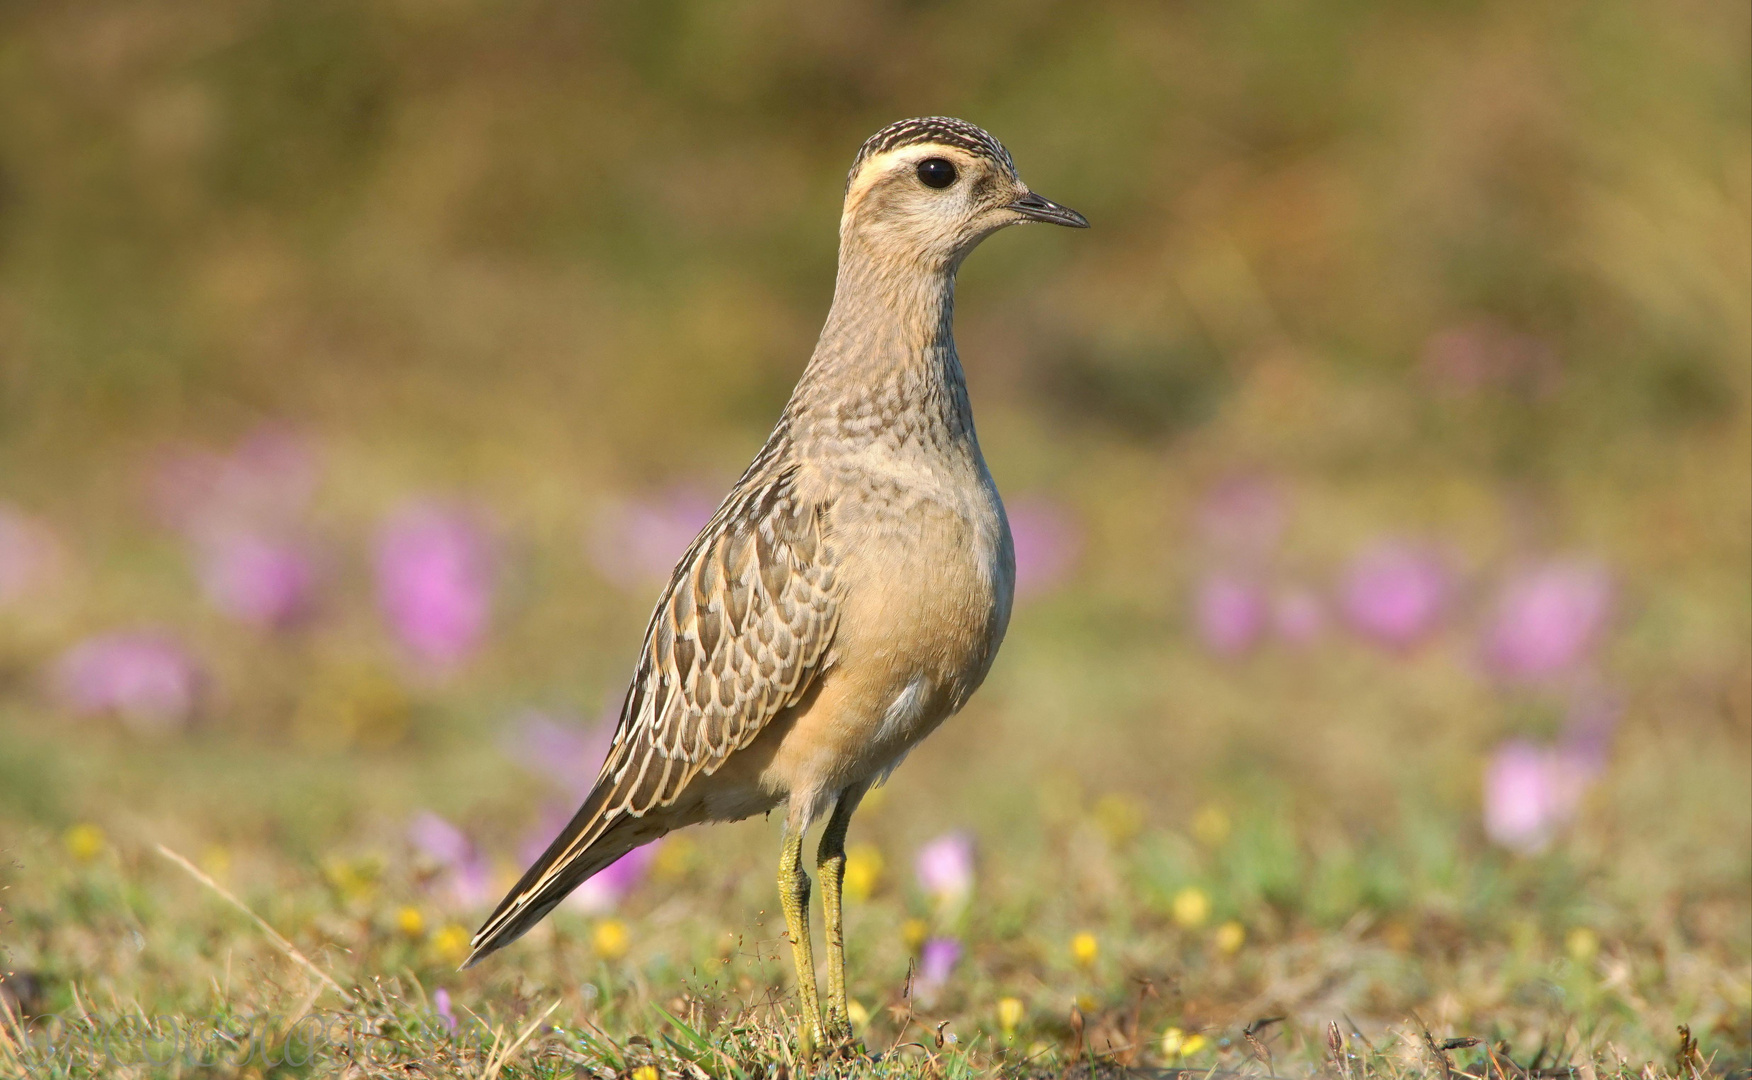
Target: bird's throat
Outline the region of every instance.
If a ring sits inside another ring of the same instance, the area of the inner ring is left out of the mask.
[[[817,346],[788,409],[814,431],[831,439],[866,437],[895,425],[927,427],[936,438],[970,438],[972,426],[965,385],[952,333],[955,281],[954,269],[883,258],[850,240],[843,246],[833,304]]]

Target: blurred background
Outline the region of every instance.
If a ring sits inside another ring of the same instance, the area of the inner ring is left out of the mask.
[[[588,787],[662,577],[771,428],[830,302],[843,175],[863,138],[897,117],[947,112],[990,128],[1035,188],[1088,214],[1092,231],[1013,230],[989,241],[963,269],[956,327],[984,448],[1017,530],[1022,594],[1003,654],[975,702],[913,756],[857,824],[856,992],[871,1006],[903,981],[908,955],[937,964],[941,1006],[1010,1030],[1127,998],[1140,972],[1176,985],[1163,1015],[1188,1034],[1262,998],[1393,1022],[1412,1007],[1456,1023],[1589,1022],[1662,1047],[1680,1021],[1746,1054],[1752,959],[1752,66],[1746,5],[1691,2],[786,4],[181,0],[0,9],[0,840],[4,958],[48,1008],[82,985],[192,1009],[224,956],[217,911],[152,846],[185,852],[293,937],[356,974],[405,963],[460,995],[555,977],[543,947],[455,976],[457,941]],[[674,838],[624,866],[542,932],[649,991],[732,935],[775,937],[768,822]],[[1344,978],[1283,989],[1340,950]]]

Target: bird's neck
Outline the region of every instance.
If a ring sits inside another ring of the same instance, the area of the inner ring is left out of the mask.
[[[834,300],[816,349],[787,410],[802,429],[797,434],[834,444],[872,439],[936,445],[972,439],[972,420],[952,330],[956,268],[884,257],[854,233],[843,235]]]

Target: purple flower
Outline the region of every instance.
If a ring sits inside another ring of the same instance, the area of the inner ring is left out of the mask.
[[[1492,756],[1484,775],[1484,824],[1487,835],[1499,845],[1527,854],[1535,854],[1548,847],[1556,831],[1572,819],[1584,790],[1595,771],[1586,760],[1566,749],[1541,747],[1522,739],[1511,739],[1500,746]]]
[[[58,576],[62,566],[61,548],[54,535],[45,524],[9,505],[0,504],[0,607],[4,607],[44,589]]]
[[[434,1010],[440,1021],[449,1033],[454,1035],[458,1027],[458,1021],[454,1014],[450,994],[446,988],[438,988],[434,993],[433,998]]]
[[[308,440],[289,428],[266,424],[244,439],[228,456],[195,449],[173,453],[160,461],[151,479],[150,499],[160,519],[178,531],[191,536],[242,526],[285,526],[303,513],[320,477],[316,457]]]
[[[1587,560],[1551,560],[1527,569],[1510,578],[1501,591],[1485,638],[1484,655],[1487,665],[1497,676],[1510,681],[1537,681],[1570,670],[1586,657],[1609,619],[1613,587],[1605,567]]]
[[[488,629],[492,605],[494,560],[489,541],[476,516],[462,507],[424,500],[406,506],[394,513],[380,530],[376,541],[375,566],[379,607],[403,646],[420,662],[438,668],[454,667],[464,661],[479,647]]]
[[[915,989],[919,998],[927,1002],[933,999],[946,983],[960,957],[962,947],[958,940],[945,937],[932,937],[925,942],[922,949]]]
[[[1286,501],[1280,485],[1272,479],[1255,475],[1235,475],[1218,482],[1201,499],[1195,514],[1195,525],[1200,536],[1208,546],[1227,557],[1255,561],[1269,554],[1277,546],[1287,519]]]
[[[421,810],[409,823],[407,834],[410,843],[423,854],[438,864],[444,871],[438,880],[439,888],[458,909],[472,909],[481,906],[489,899],[489,875],[487,863],[461,829],[434,812]]]
[[[972,836],[967,832],[955,831],[943,835],[924,845],[915,857],[915,874],[922,889],[945,907],[959,907],[971,894],[974,883],[974,846]]]
[[[246,531],[228,531],[214,534],[195,546],[199,556],[198,572],[205,595],[217,610],[238,621],[270,628],[289,627],[310,612],[317,570],[309,554],[295,542]]]
[[[90,638],[68,650],[55,665],[54,682],[58,695],[69,711],[82,716],[115,714],[125,725],[141,733],[156,734],[183,727],[195,710],[202,680],[194,661],[173,638],[157,631],[116,632]]]
[[[1454,396],[1470,396],[1489,389],[1500,388],[1518,391],[1529,396],[1547,396],[1556,390],[1560,375],[1558,359],[1550,345],[1537,337],[1516,331],[1491,319],[1477,319],[1441,330],[1430,337],[1423,350],[1421,362],[1424,377],[1438,392]]]
[[[407,832],[409,841],[419,850],[443,865],[456,865],[474,858],[474,847],[460,828],[432,811],[422,809],[410,822]]]
[[[1447,606],[1450,590],[1449,577],[1440,557],[1428,547],[1390,540],[1366,550],[1352,562],[1342,587],[1341,602],[1342,612],[1354,630],[1380,644],[1402,650],[1418,644],[1437,628]]]
[[[609,505],[599,514],[589,536],[588,549],[600,574],[621,585],[635,585],[667,578],[678,560],[715,511],[716,503],[694,487],[680,485],[652,498]]]
[[[508,742],[509,755],[530,772],[546,777],[570,794],[581,799],[593,786],[607,755],[618,719],[618,709],[591,730],[532,710],[524,714]]]
[[[1598,774],[1605,766],[1611,737],[1622,712],[1622,702],[1618,695],[1597,685],[1583,685],[1569,689],[1569,704],[1560,743],[1569,759],[1583,767],[1590,776]]]
[[[643,881],[663,841],[658,840],[633,849],[578,886],[565,900],[570,907],[588,914],[601,914],[612,910]],[[544,810],[537,825],[527,836],[519,851],[519,857],[526,864],[535,862],[560,834],[575,812],[565,806],[551,805]]]
[[[1278,594],[1273,606],[1272,619],[1277,635],[1284,640],[1295,645],[1305,645],[1318,638],[1325,629],[1326,621],[1325,606],[1318,594],[1308,588],[1293,588]]]
[[[604,868],[582,884],[568,898],[568,903],[575,909],[591,914],[601,914],[612,910],[645,879],[663,841],[661,839],[632,850]]]
[[[1208,649],[1221,656],[1234,656],[1246,652],[1256,644],[1265,626],[1267,614],[1264,598],[1259,589],[1250,582],[1236,575],[1218,572],[1207,575],[1197,588],[1194,599],[1195,624],[1200,637]]]
[[[1017,498],[1006,507],[1014,545],[1016,564],[1016,592],[1020,597],[1048,592],[1061,585],[1075,567],[1082,548],[1082,532],[1077,521],[1067,508],[1051,500],[1039,496]]]

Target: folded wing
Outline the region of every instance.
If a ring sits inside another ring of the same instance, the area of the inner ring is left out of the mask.
[[[799,500],[788,468],[762,474],[764,452],[679,562],[653,614],[611,748],[595,786],[569,825],[512,889],[474,937],[467,966],[520,936],[579,884],[630,849],[666,830],[645,817],[674,804],[697,776],[711,773],[753,740],[770,720],[802,697],[827,664],[837,619],[834,551],[822,528],[820,506]]]

